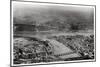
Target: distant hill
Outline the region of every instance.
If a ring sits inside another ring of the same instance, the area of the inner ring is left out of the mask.
[[[18,7],[18,6],[13,8],[16,9],[12,12],[14,12],[13,18],[14,22],[12,23],[17,24],[27,24],[36,25],[36,26],[38,29],[43,31],[44,30],[50,30],[52,29],[60,31],[72,31],[85,30],[89,29],[93,30],[94,22],[94,15],[93,8],[87,7],[79,7],[63,6],[64,7],[60,6],[46,5],[47,6],[41,5],[37,5],[40,7],[37,7],[37,6],[33,4],[35,6],[30,6],[30,4],[24,5],[26,4],[22,4],[23,6]]]

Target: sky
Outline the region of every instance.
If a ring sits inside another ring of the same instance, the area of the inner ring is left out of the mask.
[[[93,7],[91,6],[85,6],[71,5],[56,4],[41,3],[26,2],[19,2],[13,1],[12,4],[13,16],[15,19],[16,17],[18,21],[23,21],[19,23],[24,23],[24,21],[26,22],[27,20],[27,23],[32,21],[36,21],[36,23],[45,23],[45,22],[54,20],[55,18],[58,19],[60,20],[58,21],[67,21],[68,18],[70,18],[81,21],[88,21],[88,22],[93,23],[93,22],[89,22],[92,21],[93,19]]]

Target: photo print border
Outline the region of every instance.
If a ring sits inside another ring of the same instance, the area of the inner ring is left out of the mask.
[[[66,3],[62,3],[48,2],[43,2],[35,1],[31,1],[17,0],[10,0],[10,66],[31,66],[42,65],[46,65],[59,64],[63,64],[72,63],[76,63],[89,62],[96,62],[96,5],[92,5],[82,4],[78,4]],[[12,53],[13,49],[12,51],[13,43],[13,37],[12,39],[13,35],[13,28],[12,24],[13,26],[12,18],[13,20],[12,15],[12,11],[13,7],[12,9],[12,3],[13,1],[22,2],[29,2],[38,3],[42,3],[46,4],[44,3],[48,4],[52,4],[65,5],[71,5],[84,6],[92,6],[94,9],[94,50],[95,48],[94,53],[95,51],[94,55],[95,55],[93,60],[82,60],[68,61],[54,62],[44,63],[40,63],[26,64],[22,64],[14,65],[13,62],[12,55],[13,57]]]

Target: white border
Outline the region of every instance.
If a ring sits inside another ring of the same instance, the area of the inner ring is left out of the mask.
[[[55,62],[57,61],[53,62],[48,62],[44,63],[46,62],[41,63],[37,63],[27,64],[13,64],[13,8],[12,1],[10,5],[11,5],[10,9],[11,8],[10,12],[11,10],[11,28],[10,26],[11,30],[11,61],[10,59],[11,63],[11,66],[28,66],[41,65],[55,64],[59,64],[63,63],[61,64],[66,63],[66,64],[69,63],[82,62],[87,62],[96,61],[96,43],[94,39],[94,43],[95,44],[94,47],[94,59],[90,60],[92,59],[88,60],[81,60],[67,61],[59,61]],[[87,5],[81,4],[83,5],[79,4],[71,4],[67,3],[69,4],[65,3],[51,3],[47,2],[49,3],[43,2],[39,2],[33,1],[33,3],[38,3],[49,4],[53,5],[51,4],[57,5],[55,4],[59,5],[68,6],[66,5],[71,6],[83,6],[88,7],[86,6],[91,7],[89,6],[93,7],[94,11],[94,38],[95,40],[96,38],[96,28],[95,30],[96,26],[95,27],[96,23],[95,20],[96,22],[96,17],[95,12],[96,14],[95,10],[96,12],[96,6],[94,5]],[[19,0],[18,2],[20,2]],[[27,2],[29,2],[28,0]],[[21,2],[22,2],[22,1],[21,0]],[[31,0],[31,2],[32,2],[32,1]]]

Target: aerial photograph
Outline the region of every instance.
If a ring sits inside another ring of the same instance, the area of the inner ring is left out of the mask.
[[[34,64],[32,65],[39,63],[39,64],[54,63],[58,63],[74,61],[83,61],[88,60],[88,61],[92,60],[92,62],[95,58],[95,13],[94,6],[77,5],[65,4],[48,3],[32,2],[26,2],[12,1],[12,41],[12,59],[13,65],[29,65]]]

